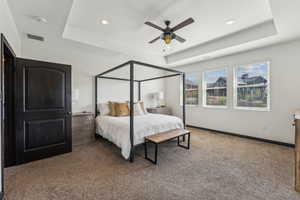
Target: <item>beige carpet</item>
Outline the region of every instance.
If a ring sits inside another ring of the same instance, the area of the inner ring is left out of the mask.
[[[118,149],[113,145],[102,140],[86,145],[76,147],[72,153],[37,161],[13,168],[6,169],[5,185],[6,199],[11,200],[15,199],[22,200],[62,200],[66,199],[75,200],[105,200],[116,199],[141,200],[145,199],[162,200],[175,200],[179,199],[196,200],[285,200],[300,199],[300,195],[294,191],[294,164],[293,149],[286,147],[245,139],[202,131],[192,129],[192,145],[189,151],[176,146],[176,142],[164,143],[159,150],[159,164],[155,166],[143,158],[143,148],[138,149],[138,154],[134,163],[130,163],[122,158]]]

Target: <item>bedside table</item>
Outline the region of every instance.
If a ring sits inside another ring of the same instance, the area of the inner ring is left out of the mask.
[[[95,120],[94,113],[84,112],[73,113],[72,116],[72,144],[73,146],[76,145],[86,144],[91,142],[95,140],[94,138],[95,130]]]
[[[159,114],[172,115],[172,113],[171,108],[167,107],[159,107],[157,108],[147,108],[147,111],[150,113]]]

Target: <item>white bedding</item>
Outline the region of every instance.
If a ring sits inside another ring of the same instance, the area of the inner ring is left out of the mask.
[[[129,125],[130,117],[127,116],[125,117],[101,116],[97,116],[96,121],[96,133],[102,136],[121,148],[122,156],[126,159],[128,159],[130,155],[130,140]],[[134,145],[140,144],[144,142],[144,136],[152,135],[157,133],[174,129],[183,128],[183,124],[181,119],[177,117],[173,116],[157,114],[148,114],[144,115],[134,116]]]

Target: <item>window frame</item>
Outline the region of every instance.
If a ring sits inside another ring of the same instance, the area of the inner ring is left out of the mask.
[[[267,112],[271,111],[271,87],[270,72],[271,64],[270,60],[266,60],[268,61],[263,61],[250,63],[246,64],[235,65],[233,69],[233,108],[239,110],[258,111],[263,112]],[[237,85],[238,80],[237,75],[237,68],[241,67],[245,67],[253,65],[262,64],[264,63],[267,64],[267,103],[267,107],[263,108],[259,107],[250,107],[238,106],[237,103],[237,97],[238,97],[237,93],[237,89],[239,88]]]
[[[202,72],[202,106],[205,108],[212,108],[227,109],[229,107],[228,104],[228,88],[229,68],[227,67],[220,67],[218,68],[217,68],[206,70]],[[207,102],[206,99],[207,95],[206,94],[207,89],[206,87],[205,74],[206,72],[210,72],[220,70],[222,69],[226,69],[227,74],[226,81],[226,105],[207,105],[206,102]]]
[[[201,87],[200,83],[201,83],[200,77],[200,73],[196,71],[191,71],[193,72],[185,72],[186,76],[185,77],[185,81],[187,80],[187,76],[190,74],[196,74],[196,75],[198,78],[198,100],[197,104],[188,104],[185,98],[185,106],[190,107],[198,107],[200,105],[200,101],[201,97],[200,98]],[[181,90],[180,94],[181,98],[180,96],[180,103],[181,107],[183,105],[182,100],[182,92],[183,88],[182,84],[182,80],[179,82],[181,82],[180,87],[180,92]],[[186,92],[187,88],[185,86],[185,95],[186,97]]]

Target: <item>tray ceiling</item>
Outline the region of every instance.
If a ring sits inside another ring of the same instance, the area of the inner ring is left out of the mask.
[[[250,4],[248,0],[228,0],[224,1],[216,0],[130,0],[123,1],[117,0],[88,0],[74,0],[66,25],[64,32],[64,38],[70,39],[87,44],[118,51],[124,52],[131,52],[142,51],[154,54],[165,55],[229,34],[263,22],[272,19],[272,14],[270,9],[268,0],[251,0]],[[148,44],[149,41],[161,34],[161,32],[145,25],[144,22],[149,21],[156,23],[157,25],[164,26],[164,20],[171,20],[171,26],[174,26],[189,17],[193,17],[196,22],[177,32],[177,33],[188,40],[183,45],[174,40],[168,50],[162,40],[152,44]],[[228,25],[225,23],[229,20],[235,20],[236,24]],[[110,23],[104,26],[100,20],[106,20]],[[167,50],[164,53],[163,49]]]

